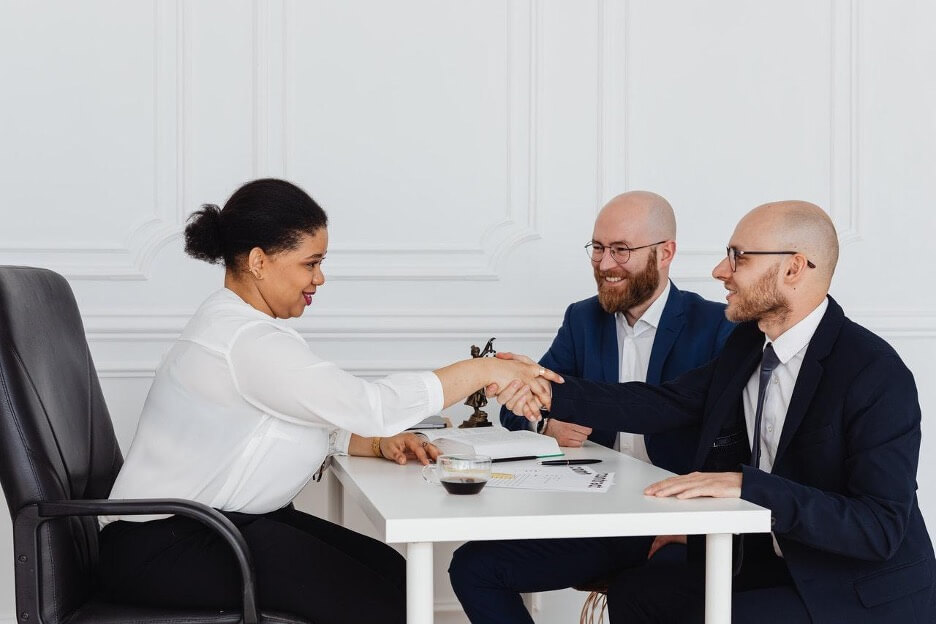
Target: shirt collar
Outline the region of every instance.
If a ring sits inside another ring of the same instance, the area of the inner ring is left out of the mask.
[[[772,343],[775,352],[781,363],[786,364],[798,353],[808,345],[818,326],[828,306],[828,298],[824,298],[818,306],[804,318],[775,339]],[[765,345],[772,342],[765,337]]]
[[[667,285],[663,292],[653,302],[639,319],[635,323],[632,329],[628,324],[625,316],[623,312],[616,313],[616,317],[618,325],[630,333],[639,334],[651,327],[655,329],[658,328],[662,314],[671,291],[671,282],[667,281]]]

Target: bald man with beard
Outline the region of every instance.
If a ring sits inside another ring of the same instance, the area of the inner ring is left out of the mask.
[[[637,383],[608,385],[565,377],[565,384],[552,386],[551,417],[595,427],[624,422],[627,429],[648,434],[689,424],[700,425],[701,437],[694,461],[698,471],[647,486],[645,495],[683,499],[701,497],[740,498],[770,509],[772,533],[743,535],[739,571],[733,582],[733,623],[882,623],[920,624],[936,622],[936,559],[916,498],[916,479],[921,437],[921,414],[913,376],[887,342],[848,319],[828,292],[838,257],[837,235],[830,219],[818,206],[798,200],[759,205],[740,221],[730,239],[727,254],[712,273],[727,288],[727,317],[740,323],[715,361],[659,388]],[[608,594],[611,623],[703,622],[703,557],[694,557],[691,540],[689,563],[622,571],[612,582]],[[535,420],[537,410],[528,390],[507,390],[501,398],[511,409]]]
[[[599,212],[586,250],[597,286],[598,295],[569,305],[555,339],[539,364],[558,373],[597,381],[618,382],[638,380],[654,384],[673,379],[712,360],[735,326],[724,317],[724,304],[708,301],[693,292],[680,290],[668,277],[676,251],[676,219],[671,205],[660,195],[646,191],[630,191],[614,197]],[[538,540],[510,540],[467,543],[456,552],[450,568],[450,578],[467,614],[474,621],[519,623],[532,621],[522,602],[520,593],[556,590],[586,583],[628,566],[644,565],[651,556],[653,560],[686,560],[685,538],[668,536]],[[677,473],[688,472],[698,439],[698,429],[691,426],[647,436],[625,432],[611,422],[601,429],[554,419],[540,423],[539,431],[556,438],[562,447],[579,447],[588,439]],[[501,422],[509,429],[529,428],[527,420],[502,409]]]
[[[569,305],[558,333],[539,364],[558,373],[598,381],[645,381],[654,385],[674,378],[713,359],[735,326],[724,317],[724,304],[708,301],[694,293],[677,288],[668,277],[676,252],[676,219],[669,201],[654,192],[635,190],[615,196],[601,209],[594,224],[591,241],[585,246],[597,286],[598,295]],[[614,429],[597,429],[547,418],[538,424],[537,431],[555,438],[562,447],[580,447],[586,439],[613,448],[631,456],[678,473],[687,472],[697,440],[697,429],[690,427],[646,437]],[[500,417],[503,426],[512,430],[529,428],[529,422],[502,407]]]

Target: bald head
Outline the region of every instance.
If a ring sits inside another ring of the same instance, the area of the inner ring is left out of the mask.
[[[601,210],[596,219],[589,251],[601,306],[609,313],[623,312],[631,326],[662,293],[669,283],[669,271],[676,249],[676,225],[672,207],[662,196],[646,191],[631,191],[614,197]]]
[[[808,202],[796,200],[789,200],[767,203],[757,207],[747,214],[738,225],[738,229],[744,227],[750,231],[760,231],[763,240],[762,244],[770,245],[774,249],[792,250],[801,253],[816,266],[816,275],[821,277],[827,286],[831,281],[839,255],[838,239],[834,224],[826,212],[816,205]]]
[[[667,200],[660,195],[647,191],[630,191],[614,197],[602,208],[596,220],[596,231],[600,225],[617,230],[626,225],[631,240],[625,240],[630,245],[640,245],[659,240],[671,240],[676,238],[676,223],[673,209]]]

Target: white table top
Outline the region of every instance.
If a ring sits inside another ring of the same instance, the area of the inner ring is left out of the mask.
[[[452,495],[439,485],[426,482],[421,475],[421,465],[411,462],[401,467],[376,458],[338,457],[332,467],[349,499],[359,505],[378,530],[380,539],[388,543],[539,538],[768,532],[770,528],[770,511],[739,499],[706,499],[683,500],[647,497],[642,494],[643,487],[672,475],[666,471],[589,442],[584,449],[564,449],[568,458],[601,458],[603,462],[590,467],[603,472],[615,472],[615,483],[607,493],[554,492],[486,487],[477,495]],[[496,463],[493,469],[499,473],[536,463],[532,461]]]

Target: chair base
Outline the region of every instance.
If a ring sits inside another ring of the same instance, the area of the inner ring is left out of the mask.
[[[604,624],[604,615],[607,608],[607,592],[609,584],[608,579],[597,579],[597,580],[577,586],[573,589],[589,592],[583,605],[580,616],[580,624]]]

